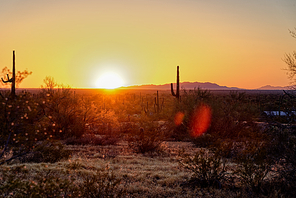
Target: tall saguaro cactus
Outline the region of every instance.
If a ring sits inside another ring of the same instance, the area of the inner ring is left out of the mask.
[[[172,95],[178,99],[179,101],[180,97],[180,93],[179,80],[180,80],[179,75],[179,66],[177,66],[177,80],[176,85],[177,83],[176,93],[174,93],[173,84],[172,82],[171,85],[171,91]]]
[[[4,84],[5,83],[10,83],[8,82],[12,83],[11,86],[11,98],[14,99],[15,97],[15,51],[13,51],[13,69],[12,78],[9,78],[9,74],[7,74],[8,81],[7,79],[6,81],[2,78],[1,78]]]

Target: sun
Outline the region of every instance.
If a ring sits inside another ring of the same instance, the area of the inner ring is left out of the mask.
[[[111,72],[107,72],[102,74],[101,75],[96,82],[96,86],[97,88],[108,89],[114,89],[120,87],[124,85],[124,81],[123,80],[117,73]]]

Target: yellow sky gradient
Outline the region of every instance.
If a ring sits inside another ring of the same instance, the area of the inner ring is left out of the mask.
[[[49,76],[54,77],[56,81],[75,88],[94,87],[98,78],[102,73],[112,71],[117,73],[125,80],[125,85],[154,84],[161,84],[175,82],[176,74],[176,65],[180,66],[181,81],[213,82],[224,86],[254,89],[265,85],[284,86],[288,85],[289,81],[284,70],[286,66],[283,60],[285,53],[290,53],[296,49],[296,40],[290,36],[289,31],[296,27],[296,2],[292,0],[222,0],[124,0],[110,0],[106,1],[94,0],[63,0],[57,1],[35,0],[2,0],[0,4],[0,68],[7,66],[12,68],[12,50],[16,50],[16,68],[21,71],[27,69],[33,72],[31,76],[24,80],[20,87],[41,87],[44,77]]]

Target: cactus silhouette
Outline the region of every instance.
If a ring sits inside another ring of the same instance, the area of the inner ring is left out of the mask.
[[[157,96],[155,97],[155,101],[154,106],[156,114],[157,113],[161,112],[160,111],[159,99],[158,90],[157,91]]]
[[[9,78],[9,74],[7,74],[8,81],[7,79],[6,81],[2,78],[1,78],[4,84],[5,83],[12,83],[11,86],[11,98],[14,99],[15,97],[15,51],[13,51],[13,69],[12,78]]]
[[[179,66],[177,66],[177,80],[176,85],[177,83],[176,93],[174,93],[173,84],[172,82],[171,85],[171,91],[172,95],[178,99],[179,101],[180,97],[180,93],[179,80],[180,80],[179,77]]]
[[[162,111],[164,104],[164,98],[159,98],[158,89],[157,92],[154,103],[154,108],[156,113],[160,113]],[[162,102],[160,102],[160,99],[162,99]]]

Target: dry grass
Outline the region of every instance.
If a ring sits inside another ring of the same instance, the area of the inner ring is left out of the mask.
[[[162,146],[165,151],[159,155],[146,155],[134,153],[128,146],[128,142],[122,141],[116,145],[108,146],[90,146],[67,145],[66,148],[72,151],[72,155],[68,160],[64,160],[54,163],[28,163],[20,164],[17,162],[2,167],[11,170],[18,166],[24,167],[29,173],[25,179],[31,181],[37,174],[51,172],[54,176],[62,179],[75,178],[75,182],[79,185],[79,181],[82,181],[82,174],[94,174],[98,170],[106,170],[106,166],[115,176],[121,180],[118,188],[124,190],[124,197],[213,197],[247,197],[245,192],[239,192],[234,190],[211,188],[213,187],[201,188],[195,187],[188,185],[188,179],[192,176],[192,172],[185,169],[179,164],[178,158],[180,150],[184,149],[188,153],[194,155],[199,149],[189,142],[164,142]],[[228,164],[233,167],[236,164]]]
[[[216,189],[197,189],[187,188],[183,186],[184,182],[190,178],[191,173],[180,166],[177,157],[180,150],[184,148],[186,151],[194,153],[199,148],[195,148],[190,142],[164,142],[162,146],[165,148],[164,152],[160,155],[153,156],[133,153],[128,147],[127,142],[121,142],[117,145],[109,146],[81,146],[71,145],[65,146],[74,153],[73,154],[70,159],[54,163],[27,163],[21,164],[29,173],[29,177],[34,178],[38,173],[51,171],[57,177],[75,177],[77,182],[79,179],[79,175],[85,173],[91,173],[96,171],[94,170],[103,170],[107,167],[113,172],[116,177],[122,179],[119,188],[125,190],[125,197],[192,197],[201,196],[203,197],[214,196],[222,193]],[[21,165],[16,162],[10,165],[2,166],[2,168],[14,169],[12,168]],[[25,178],[29,180],[31,178]]]
[[[121,142],[116,146],[68,146],[68,149],[76,152],[69,161],[59,162],[60,164],[64,163],[65,164],[77,162],[83,167],[99,169],[107,166],[114,172],[117,177],[122,178],[121,187],[124,188],[129,196],[136,197],[151,196],[149,197],[166,196],[173,197],[177,195],[184,196],[180,184],[190,177],[190,172],[184,170],[180,167],[176,157],[180,148],[187,147],[186,151],[193,146],[188,143],[181,142],[179,143],[168,142],[164,143],[165,151],[161,156],[147,156],[140,154],[133,153],[128,147],[127,142]]]

